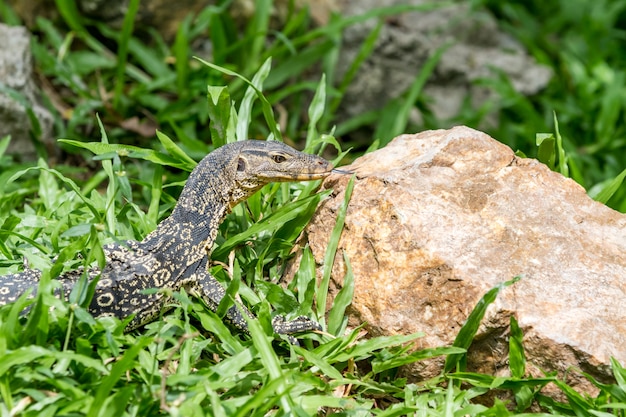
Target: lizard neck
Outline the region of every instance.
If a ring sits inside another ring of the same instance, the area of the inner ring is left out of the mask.
[[[230,211],[233,205],[232,198],[236,191],[233,181],[223,175],[223,167],[206,164],[193,172],[202,175],[192,175],[187,182],[171,215],[160,223],[155,231],[151,232],[140,244],[143,249],[151,251],[161,257],[171,259],[173,264],[182,266],[190,264],[207,257],[211,250],[218,232],[219,227],[224,218]],[[210,167],[211,169],[201,169]]]

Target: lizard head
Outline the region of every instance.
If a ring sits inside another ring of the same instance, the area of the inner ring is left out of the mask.
[[[240,149],[230,168],[234,171],[235,188],[244,195],[236,197],[239,202],[265,185],[272,182],[305,181],[322,179],[328,176],[333,168],[331,163],[320,157],[300,152],[280,142],[274,141],[265,141],[249,140],[249,141],[238,142]]]
[[[218,148],[206,156],[192,172],[181,194],[173,214],[181,222],[197,222],[198,215],[222,216],[221,207],[227,212],[240,202],[246,199],[265,185],[272,182],[303,181],[323,179],[333,172],[348,173],[347,171],[333,170],[332,164],[320,157],[300,152],[280,142],[274,141],[249,140],[230,143]]]

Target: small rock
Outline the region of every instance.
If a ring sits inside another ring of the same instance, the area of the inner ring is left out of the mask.
[[[468,369],[493,374],[507,374],[509,316],[515,315],[523,332],[529,372],[542,376],[539,370],[556,371],[582,392],[594,392],[590,383],[570,368],[580,369],[604,381],[610,380],[609,362],[611,356],[626,364],[626,216],[590,199],[582,187],[533,159],[518,159],[511,149],[479,131],[464,127],[398,136],[388,146],[357,159],[348,169],[356,170],[357,176],[332,273],[331,295],[340,290],[345,270],[342,253],[348,254],[354,273],[355,285],[354,300],[348,312],[350,325],[364,324],[372,336],[425,332],[418,348],[450,345],[479,299],[493,286],[522,274],[522,280],[502,290],[495,303],[490,306],[468,356]],[[348,176],[332,175],[323,184],[335,192],[322,203],[304,233],[317,262],[321,266],[338,208],[343,200]],[[407,370],[415,378],[427,378],[441,371],[441,361],[417,364]]]
[[[3,46],[0,50],[0,84],[18,93],[32,110],[40,125],[42,133],[40,138],[35,138],[46,144],[53,144],[52,134],[53,117],[49,111],[37,101],[37,90],[32,77],[32,56],[30,50],[29,32],[23,27],[11,27],[0,23],[0,42]],[[31,123],[25,106],[4,92],[0,92],[0,138],[10,134],[12,139],[7,153],[19,154],[24,159],[35,157],[35,149],[31,135]]]
[[[423,89],[423,95],[429,98],[428,105],[436,118],[441,121],[454,120],[468,98],[476,109],[497,97],[494,90],[475,82],[480,79],[492,79],[500,71],[506,75],[515,90],[525,95],[536,94],[546,86],[552,75],[551,69],[537,63],[517,41],[502,31],[493,16],[481,9],[474,10],[467,2],[450,4],[427,11],[406,12],[386,19],[371,55],[364,61],[356,76],[349,86],[340,106],[341,117],[347,119],[368,111],[380,110],[391,100],[399,97],[408,90],[423,69],[426,61],[440,49],[447,46]],[[379,22],[375,19],[370,20],[346,28],[342,41],[342,55],[338,63],[339,79],[350,67],[362,48],[363,42]],[[430,3],[423,0],[344,0],[340,7],[342,16],[360,15],[379,7],[401,5],[425,6]],[[496,123],[496,115],[492,114],[484,122],[483,129]],[[416,112],[412,116],[412,123],[423,124],[421,115]]]

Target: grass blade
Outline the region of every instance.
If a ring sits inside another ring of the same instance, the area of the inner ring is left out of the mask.
[[[119,110],[120,102],[124,91],[126,67],[130,40],[132,35],[135,17],[139,8],[140,0],[130,0],[127,7],[122,27],[121,34],[118,44],[117,55],[117,66],[115,76],[114,98],[113,107]]]
[[[342,362],[349,360],[358,360],[370,356],[371,352],[413,342],[417,339],[423,337],[423,333],[420,332],[412,334],[406,335],[382,336],[361,341],[351,346],[342,348],[332,359],[333,361]]]
[[[509,340],[509,365],[512,377],[521,378],[525,375],[526,369],[526,359],[523,346],[523,334],[514,316],[510,316],[510,326],[511,332]]]
[[[564,177],[569,177],[568,159],[565,153],[563,146],[563,140],[560,133],[558,121],[556,114],[556,112],[553,113],[556,141],[556,145],[558,156],[558,160],[557,164],[558,170]]]
[[[246,38],[252,40],[252,44],[249,50],[249,55],[246,60],[248,65],[243,71],[246,73],[259,63],[262,52],[266,45],[266,36],[269,32],[270,17],[273,4],[273,0],[256,0],[254,8],[255,12],[252,16],[252,20],[247,28]]]
[[[324,258],[324,266],[322,279],[318,288],[316,301],[318,318],[321,325],[324,327],[327,301],[330,278],[335,257],[344,224],[348,206],[353,189],[355,176],[352,176],[346,187],[344,199],[338,211],[335,226],[333,227]]]
[[[362,64],[373,52],[384,21],[381,19],[374,28],[368,35],[359,49],[353,61],[343,77],[337,89],[339,93],[334,98],[329,107],[328,115],[335,114],[349,85],[353,80]]]
[[[410,112],[422,91],[425,84],[434,71],[443,54],[452,44],[448,43],[438,48],[435,53],[430,56],[421,69],[419,74],[413,82],[406,96],[402,101],[397,109],[392,103],[392,109],[388,113],[389,118],[385,124],[386,118],[383,118],[383,123],[378,125],[374,137],[381,139],[382,146],[387,144],[390,140],[406,131],[408,123]]]
[[[194,166],[198,163],[190,157],[177,145],[166,135],[162,132],[156,130],[156,135],[158,139],[170,156],[178,160],[183,162],[189,166]]]
[[[107,376],[102,380],[91,405],[87,413],[87,417],[97,417],[101,408],[114,386],[127,371],[133,368],[135,361],[135,359],[141,350],[151,342],[150,338],[141,337],[136,344],[131,346],[124,354],[121,359],[114,364],[108,376]]]
[[[264,117],[269,128],[273,135],[275,140],[281,140],[282,136],[279,130],[275,120],[271,104],[263,94],[250,80],[235,72],[221,66],[211,63],[200,58],[196,57],[197,60],[209,67],[225,74],[235,77],[243,81],[254,89],[261,104]],[[268,58],[267,63],[270,59]]]
[[[9,134],[1,139],[0,140],[0,157],[2,157],[6,151],[11,140],[11,136]]]
[[[316,128],[317,123],[322,117],[324,112],[326,99],[326,76],[323,74],[318,85],[308,110],[309,118],[309,123],[307,133],[305,150],[303,151],[308,153],[313,152],[314,142],[318,135],[318,132]]]
[[[236,136],[238,141],[246,140],[249,138],[248,133],[248,127],[252,119],[252,109],[255,98],[261,96],[262,94],[263,83],[269,74],[271,67],[271,58],[268,58],[256,73],[245,93],[240,105],[238,113],[238,121],[236,129]],[[272,113],[272,121],[267,123],[277,124],[273,120],[273,111]],[[280,135],[275,137],[276,140],[280,140]]]
[[[329,313],[328,332],[336,336],[341,335],[345,330],[347,326],[348,318],[345,314],[346,309],[352,302],[354,291],[354,277],[351,265],[347,253],[344,252],[343,255],[346,266],[346,272],[343,279],[343,285],[334,300]]]
[[[284,395],[289,391],[289,379],[285,376],[281,367],[280,362],[270,342],[270,338],[264,333],[259,321],[245,316],[253,343],[259,354],[265,370],[268,372],[270,380],[275,382],[274,392],[274,396],[280,399],[282,406],[282,411],[288,416],[292,408],[290,399]]]
[[[500,291],[520,280],[522,276],[518,276],[510,280],[499,284],[490,290],[481,298],[468,317],[465,324],[463,325],[454,341],[453,346],[468,349],[474,338],[487,309],[495,300]],[[449,372],[455,367],[463,369],[464,365],[460,362],[465,360],[465,354],[457,354],[453,355],[449,355],[446,359],[444,367],[444,372]]]
[[[189,34],[192,15],[187,15],[179,25],[173,48],[175,58],[176,78],[177,90],[181,96],[185,96],[191,90],[187,86],[190,70],[189,66],[190,44]]]
[[[231,109],[232,105],[230,95],[227,87],[221,86],[208,86],[208,100],[209,108],[208,112],[210,122],[209,127],[212,143],[216,148],[222,146],[228,142],[228,134],[227,132],[231,116]]]
[[[231,237],[213,251],[213,258],[222,258],[228,254],[233,248],[246,242],[252,236],[261,232],[273,232],[288,222],[296,218],[302,213],[308,211],[311,206],[316,207],[323,195],[321,194],[315,194],[307,198],[286,204],[279,209],[248,228],[244,231]]]
[[[606,181],[601,183],[589,190],[589,196],[595,200],[604,204],[606,204],[609,200],[619,189],[624,181],[626,177],[626,168],[621,173],[611,180]]]
[[[423,349],[410,353],[410,354],[383,360],[376,360],[372,361],[372,371],[375,373],[379,373],[384,371],[427,359],[445,355],[456,354],[464,354],[467,350],[457,347],[438,347],[436,348]]]
[[[612,371],[616,381],[623,393],[626,393],[626,370],[619,362],[619,361],[612,357],[611,362]]]
[[[84,142],[67,139],[59,139],[60,142],[86,149],[99,156],[108,157],[112,157],[114,153],[124,156],[128,156],[145,160],[159,164],[176,168],[191,172],[197,163],[192,164],[186,160],[179,160],[169,155],[152,150],[130,145],[118,144],[107,144],[99,142]]]

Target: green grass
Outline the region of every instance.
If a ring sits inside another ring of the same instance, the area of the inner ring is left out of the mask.
[[[420,334],[366,339],[358,328],[346,332],[345,310],[351,302],[354,278],[348,265],[344,286],[327,317],[323,317],[330,270],[316,283],[314,258],[306,246],[295,280],[285,289],[279,283],[297,237],[327,192],[317,192],[316,183],[269,185],[236,209],[221,226],[211,271],[231,291],[236,291],[259,319],[250,322],[251,336],[237,334],[201,303],[182,292],[175,295],[174,309],[140,331],[123,334],[124,323],[114,318],[93,318],[87,313],[88,287],[73,293],[68,303],[51,296],[55,276],[83,265],[102,262],[102,245],[120,239],[141,239],[171,212],[188,172],[210,149],[240,138],[273,138],[300,143],[305,150],[349,160],[365,150],[341,151],[352,146],[351,132],[365,128],[373,133],[373,150],[392,134],[441,126],[429,116],[423,126],[410,126],[407,115],[415,105],[428,110],[421,90],[438,59],[436,54],[422,70],[409,90],[374,117],[366,114],[341,124],[333,117],[355,72],[372,50],[381,25],[375,27],[345,77],[339,80],[334,70],[343,29],[364,19],[383,19],[410,7],[381,8],[353,18],[334,17],[328,27],[311,28],[308,12],[293,10],[284,27],[275,30],[267,20],[271,1],[259,2],[259,14],[241,31],[225,12],[228,2],[222,2],[183,22],[174,42],[168,46],[155,31],[132,26],[137,1],[131,1],[121,32],[80,16],[71,1],[56,0],[65,21],[61,24],[39,19],[32,47],[39,70],[50,80],[64,106],[56,108],[56,132],[66,153],[81,153],[88,168],[48,164],[44,148],[38,147],[41,159],[33,165],[3,154],[10,139],[0,139],[0,275],[22,269],[23,259],[44,272],[38,297],[0,308],[0,416],[196,415],[481,416],[529,415],[533,403],[546,415],[624,416],[626,412],[626,370],[614,360],[611,364],[616,383],[606,385],[575,369],[599,389],[597,397],[581,396],[554,375],[528,378],[521,331],[512,317],[509,351],[510,378],[466,372],[464,357],[487,307],[510,281],[489,291],[473,311],[453,345],[415,351],[409,349]],[[500,94],[488,109],[465,109],[454,123],[477,124],[486,111],[499,112],[499,125],[491,132],[495,137],[585,185],[593,197],[626,213],[623,124],[623,47],[623,33],[618,29],[624,1],[578,2],[573,10],[567,2],[508,4],[475,1],[475,7],[489,6],[538,60],[551,66],[556,74],[546,92],[530,99],[516,94],[504,78],[481,80]],[[272,313],[317,316],[329,333],[303,335],[301,348],[269,336]],[[399,366],[444,356],[446,373],[418,384],[401,377]],[[213,58],[194,59],[189,45],[208,34],[214,42]],[[538,390],[549,383],[559,388],[567,401],[560,402],[542,395]],[[341,214],[325,258],[334,259],[341,228]],[[484,405],[483,398],[496,391],[509,393],[511,400]],[[311,79],[309,69],[316,64],[325,74],[320,81]],[[18,22],[9,9],[0,4],[0,15],[7,21]],[[599,40],[612,48],[585,48]],[[548,37],[564,40],[566,47],[544,40]],[[416,9],[439,7],[430,3]],[[18,314],[29,304],[27,315]]]

